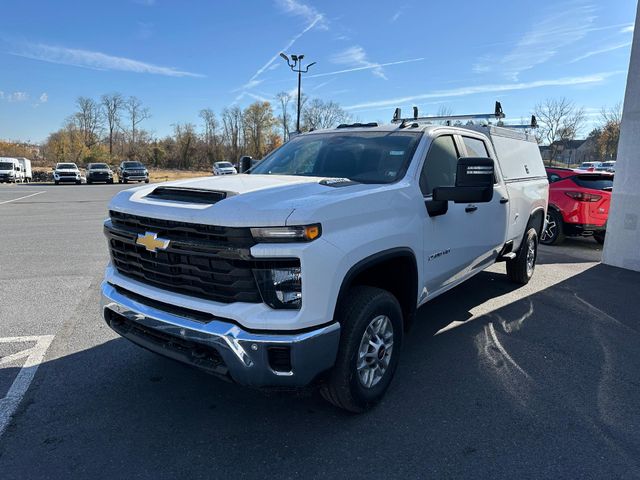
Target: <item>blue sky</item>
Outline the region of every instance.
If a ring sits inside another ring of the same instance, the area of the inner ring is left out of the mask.
[[[590,119],[595,120],[601,107],[623,99],[636,7],[634,0],[583,0],[526,2],[514,0],[440,2],[419,0],[397,1],[209,0],[95,0],[8,0],[2,3],[0,19],[0,138],[41,141],[73,112],[75,98],[117,91],[140,98],[153,114],[142,126],[157,135],[169,134],[175,122],[199,123],[198,110],[208,107],[218,110],[235,103],[243,107],[257,99],[271,100],[278,91],[295,89],[296,79],[278,53],[305,53],[305,61],[317,61],[303,81],[303,90],[310,96],[338,102],[361,121],[388,121],[395,107],[419,106],[421,113],[435,113],[443,104],[459,114],[491,111],[494,100],[501,100],[507,116],[516,120],[529,116],[536,102],[548,97],[566,97],[585,108]]]

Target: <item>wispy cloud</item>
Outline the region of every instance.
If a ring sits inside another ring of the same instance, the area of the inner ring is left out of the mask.
[[[45,92],[44,92],[40,95],[39,100],[40,103],[44,103],[48,102],[48,94]]]
[[[351,68],[329,72],[325,72],[316,74],[308,75],[307,78],[313,78],[329,76],[359,71],[373,69],[378,69],[384,67],[403,64],[422,61],[424,60],[424,56],[419,58],[402,60],[398,61],[382,63],[371,63],[367,65]]]
[[[620,49],[628,47],[631,45],[631,42],[626,42],[621,44],[612,45],[591,51],[577,57],[570,61],[569,63],[574,63],[599,54],[606,53]]]
[[[390,22],[396,22],[404,12],[406,8],[407,7],[403,6],[394,13],[390,19]]]
[[[355,67],[346,70],[350,71],[371,69],[373,74],[378,77],[387,80],[387,78],[381,64],[372,62],[369,60],[366,52],[361,46],[355,45],[337,54],[333,55],[330,59],[332,63],[340,65],[355,65]]]
[[[328,27],[325,15],[313,7],[304,3],[294,0],[277,0],[277,5],[286,13],[292,15],[301,17],[309,24],[315,22],[318,28],[327,29]]]
[[[29,94],[25,92],[20,91],[16,91],[11,93],[5,93],[4,91],[0,91],[0,101],[7,101],[13,103],[23,102],[29,100]]]
[[[473,69],[477,73],[484,73],[494,71],[503,73],[508,79],[517,80],[522,72],[533,68],[546,62],[570,45],[584,38],[596,18],[594,6],[581,0],[577,0],[556,4],[545,11],[541,19],[530,28],[510,52],[503,56],[488,55],[483,57],[475,64]]]
[[[152,74],[175,77],[204,77],[204,75],[180,70],[173,67],[161,66],[128,58],[109,55],[101,52],[70,48],[41,44],[24,44],[17,49],[8,53],[12,55],[46,62],[99,70],[110,70]]]
[[[562,86],[575,86],[601,83],[608,78],[616,74],[625,73],[624,71],[613,71],[575,77],[565,77],[554,79],[502,84],[490,84],[462,87],[454,89],[434,91],[426,93],[388,99],[367,102],[346,106],[345,109],[350,110],[381,108],[396,106],[422,100],[457,97],[479,94],[496,93],[545,87]]]
[[[634,31],[634,24],[630,24],[621,29],[621,33],[633,33]]]
[[[277,68],[274,64],[279,58],[280,52],[287,52],[295,43],[299,39],[306,33],[315,28],[327,29],[328,27],[325,15],[313,7],[295,0],[276,0],[276,3],[281,10],[288,14],[301,17],[307,22],[307,26],[301,31],[295,35],[279,50],[270,57],[267,62],[258,69],[246,83],[234,91],[240,92],[234,101],[238,101],[245,96],[247,90],[254,88],[262,83],[264,80],[260,78],[264,72]]]

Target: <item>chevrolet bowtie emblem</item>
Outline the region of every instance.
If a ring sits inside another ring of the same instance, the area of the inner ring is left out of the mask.
[[[145,234],[139,234],[135,244],[144,246],[148,251],[153,252],[157,252],[157,250],[164,250],[168,247],[170,243],[169,239],[158,238],[156,233],[152,232],[145,232]]]

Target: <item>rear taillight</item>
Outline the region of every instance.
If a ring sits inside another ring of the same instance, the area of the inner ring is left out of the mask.
[[[599,195],[582,192],[569,191],[564,194],[575,200],[583,202],[595,202],[599,201],[603,196]]]

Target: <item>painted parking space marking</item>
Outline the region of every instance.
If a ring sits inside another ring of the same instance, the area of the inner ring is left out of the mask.
[[[2,435],[16,411],[22,399],[26,393],[54,337],[53,335],[43,335],[39,336],[32,336],[10,337],[0,338],[0,343],[16,343],[35,342],[35,345],[15,353],[0,358],[0,368],[13,362],[26,358],[15,379],[9,389],[5,397],[0,399],[0,437]]]
[[[9,200],[4,201],[0,201],[0,205],[14,202],[31,197],[44,193],[45,193],[45,191],[41,191],[28,195],[24,196]]]

